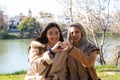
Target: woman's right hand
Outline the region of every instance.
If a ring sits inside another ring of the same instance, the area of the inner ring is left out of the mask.
[[[70,50],[70,49],[72,46],[69,42],[65,41],[62,43],[66,46],[63,50],[65,51],[66,49],[67,51]]]
[[[51,48],[52,51],[56,53],[57,52],[63,51],[63,50],[66,46],[66,45],[62,43],[64,42],[59,41]]]

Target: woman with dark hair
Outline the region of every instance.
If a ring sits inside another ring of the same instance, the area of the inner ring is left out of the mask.
[[[69,80],[98,80],[98,79],[94,66],[94,64],[96,60],[96,58],[99,53],[99,49],[92,43],[87,39],[86,33],[82,25],[78,23],[73,23],[75,24],[71,24],[68,31],[68,37],[69,43],[66,42],[66,44],[68,47],[69,48],[65,48],[69,50],[68,65],[69,76]]]
[[[43,30],[40,35],[40,37],[32,41],[29,48],[29,55],[30,69],[27,73],[26,77],[25,75],[25,80],[52,80],[50,79],[55,80],[66,80],[66,75],[67,77],[66,70],[66,60],[68,55],[67,55],[65,51],[63,51],[63,49],[65,46],[63,43],[64,40],[60,29],[58,25],[56,23],[52,22],[53,23],[49,23]]]

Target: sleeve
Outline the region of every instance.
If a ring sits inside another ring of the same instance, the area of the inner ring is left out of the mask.
[[[93,44],[89,44],[89,45],[86,49],[88,52],[89,53],[96,51],[98,51],[98,55],[100,50],[100,49],[94,45]]]
[[[97,48],[93,47],[95,48],[91,48],[91,45],[90,47],[89,45],[90,49],[87,48],[86,50],[89,50],[87,52],[89,53],[85,53],[79,49],[75,47],[74,47],[70,53],[71,56],[77,60],[84,66],[88,68],[92,67],[94,64],[95,63],[98,52]]]
[[[44,48],[36,47],[31,47],[31,49],[29,51],[29,59],[32,70],[36,73],[41,74],[44,72],[45,72],[45,71],[50,64],[53,63],[53,57],[51,57],[51,53],[50,55],[49,51],[43,52],[42,48],[43,49]]]

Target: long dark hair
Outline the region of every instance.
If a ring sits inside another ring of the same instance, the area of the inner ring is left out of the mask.
[[[51,28],[56,27],[59,31],[60,32],[59,41],[63,42],[64,40],[63,35],[62,37],[62,33],[57,23],[53,22],[49,23],[47,25],[42,31],[38,39],[37,37],[35,40],[41,43],[46,44],[48,41],[47,35],[47,31]]]

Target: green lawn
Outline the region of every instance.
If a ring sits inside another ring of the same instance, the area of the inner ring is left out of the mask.
[[[115,67],[111,66],[98,66],[96,67],[97,73],[100,79],[101,78],[103,80],[120,80],[120,68]],[[12,74],[0,74],[0,80],[24,80],[24,78],[26,71],[19,71],[21,72],[16,72]]]
[[[0,75],[0,80],[24,80],[24,75],[26,74],[22,74],[16,75],[18,74],[14,75],[9,74],[11,75]]]
[[[96,66],[97,73],[100,79],[101,78],[103,80],[120,80],[120,68],[115,67],[111,66],[98,66],[97,68]]]
[[[11,74],[0,74],[0,80],[24,80],[24,78],[26,71],[18,71],[20,72],[16,72]]]

